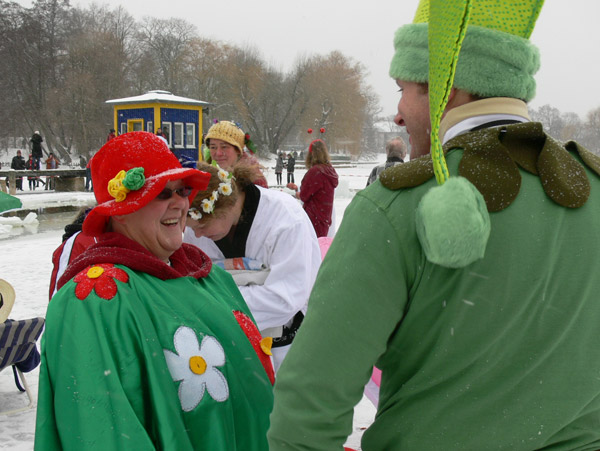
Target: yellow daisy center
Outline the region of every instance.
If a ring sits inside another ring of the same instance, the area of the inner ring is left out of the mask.
[[[272,354],[271,350],[273,342],[273,338],[271,337],[265,337],[260,341],[260,345],[263,352],[267,355],[271,356]]]
[[[207,366],[206,362],[203,357],[199,356],[193,356],[189,359],[189,363],[190,369],[193,373],[200,375],[205,373]]]
[[[103,274],[104,270],[103,268],[98,266],[93,266],[95,267],[90,268],[87,273],[88,278],[93,279],[100,277]]]

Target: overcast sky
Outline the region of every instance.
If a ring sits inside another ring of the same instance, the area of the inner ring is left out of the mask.
[[[95,2],[115,7],[121,4],[138,20],[145,16],[182,18],[196,25],[201,36],[243,46],[257,47],[266,62],[287,71],[300,55],[325,54],[337,50],[363,64],[368,70],[367,81],[379,95],[384,115],[394,114],[399,97],[395,83],[388,76],[389,63],[393,54],[393,33],[400,25],[411,22],[419,0],[377,0],[361,2],[362,7],[354,7],[348,0],[304,0],[300,1],[278,0],[215,0],[211,1],[175,0],[106,0]],[[538,87],[536,98],[530,103],[535,108],[548,103],[564,112],[572,111],[584,117],[588,111],[600,106],[600,28],[597,21],[600,16],[600,2],[595,0],[547,0],[530,40],[540,48],[542,65],[536,77]],[[71,0],[71,5],[87,7],[93,0]],[[17,0],[19,4],[29,8],[33,2],[26,0]]]

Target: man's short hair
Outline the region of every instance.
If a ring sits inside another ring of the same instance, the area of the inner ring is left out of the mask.
[[[386,151],[387,157],[398,157],[404,159],[407,153],[407,147],[405,142],[399,135],[389,140],[386,145]]]

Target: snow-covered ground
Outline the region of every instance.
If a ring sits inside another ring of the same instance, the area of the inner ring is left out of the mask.
[[[76,211],[47,214],[45,209],[50,207],[71,206],[81,207],[94,204],[93,194],[84,192],[72,193],[56,193],[39,189],[33,192],[25,191],[17,195],[22,201],[24,209],[38,210],[37,221],[29,219],[27,224],[15,224],[23,221],[7,220],[0,216],[0,277],[12,284],[16,292],[16,301],[10,317],[16,319],[23,319],[45,315],[48,298],[49,277],[52,269],[51,254],[60,243],[64,225],[70,222],[76,215]],[[0,415],[0,449],[24,451],[33,449],[35,422],[35,408],[12,416]],[[341,222],[345,209],[357,190],[364,188],[369,173],[373,166],[384,160],[384,155],[380,155],[380,160],[350,168],[338,168],[340,183],[336,191],[335,204],[335,218],[337,226]],[[26,395],[17,391],[13,379],[12,372],[8,369],[0,373],[0,410],[27,405]],[[362,401],[355,407],[354,430],[346,445],[360,450],[360,438],[364,430],[373,420],[375,409],[364,396]],[[37,400],[38,368],[25,376]],[[271,187],[276,181],[272,162],[264,162],[268,169],[264,172]],[[306,170],[295,170],[295,182],[299,185]],[[26,179],[23,184],[26,189]]]

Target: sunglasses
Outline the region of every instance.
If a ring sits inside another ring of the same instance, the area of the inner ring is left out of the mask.
[[[177,189],[173,190],[168,188],[164,188],[155,198],[162,200],[166,200],[170,199],[173,195],[175,193],[182,198],[186,198],[190,195],[194,188],[188,187],[184,187]]]

